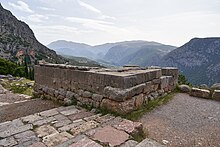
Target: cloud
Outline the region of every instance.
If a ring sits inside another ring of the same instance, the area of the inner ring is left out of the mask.
[[[42,7],[38,7],[39,9],[47,11],[55,11],[55,9],[54,8]]]
[[[79,5],[87,9],[96,13],[97,13],[101,14],[102,12],[96,8],[86,3],[79,0],[76,1],[80,4]]]
[[[22,1],[17,1],[17,4],[9,2],[8,1],[8,5],[12,6],[14,9],[19,10],[24,12],[33,13],[35,12],[29,8],[29,5]]]
[[[102,19],[111,19],[115,20],[117,18],[110,16],[104,15],[101,11],[93,6],[79,0],[77,0],[78,4],[83,7],[90,11],[91,11],[98,14],[100,16],[97,18]]]
[[[79,23],[84,24],[88,23],[93,24],[109,24],[109,25],[114,23],[111,22],[105,21],[93,19],[84,18],[74,17],[66,17],[65,19],[71,22]]]
[[[38,14],[32,14],[34,15],[30,15],[28,16],[28,20],[30,20],[30,21],[39,23],[40,22],[44,22],[42,21],[49,19],[47,18],[49,17]]]

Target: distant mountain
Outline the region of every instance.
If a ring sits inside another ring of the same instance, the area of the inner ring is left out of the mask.
[[[160,58],[169,52],[176,48],[177,47],[167,45],[159,44],[161,43],[142,41],[133,41],[131,42],[125,42],[119,45],[117,45],[109,49],[109,50],[106,54],[103,59],[107,61],[111,62],[117,65],[122,66],[128,64],[132,64],[141,66],[145,66],[157,64]]]
[[[58,54],[65,55],[69,55],[82,57],[86,57],[93,58],[95,56],[93,52],[90,51],[90,50],[92,46],[85,44],[81,43],[77,43],[69,41],[62,40],[58,40],[53,42],[46,46],[52,49],[58,53]]]
[[[210,85],[214,83],[220,82],[220,37],[216,38],[195,38],[189,41],[189,42],[165,55],[161,61],[161,65],[166,66],[174,66],[178,67],[191,83],[199,85],[204,83]]]
[[[38,60],[43,59],[49,62],[56,63],[66,63],[65,59],[58,55],[57,55],[55,51],[49,49],[37,41],[32,30],[31,30],[27,24],[19,20],[9,11],[3,8],[1,4],[0,5],[0,57],[10,61],[23,63],[24,59],[28,59],[29,64],[34,64],[35,60]]]
[[[118,66],[122,66],[126,64],[133,64],[137,65],[144,66],[150,65],[155,63],[156,64],[160,58],[172,50],[176,48],[177,47],[166,45],[164,45],[156,42],[140,41],[128,41],[112,43],[108,43],[100,45],[95,46],[91,46],[86,44],[77,43],[69,41],[59,40],[60,41],[56,41],[49,44],[48,47],[54,50],[59,54],[64,55],[69,55],[82,57],[86,57],[106,64],[110,64]]]

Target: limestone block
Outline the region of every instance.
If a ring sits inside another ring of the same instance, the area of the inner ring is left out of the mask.
[[[213,99],[220,100],[220,90],[214,90],[212,97]]]
[[[88,91],[84,91],[83,93],[83,97],[87,98],[91,98],[92,97],[92,93]]]
[[[139,95],[133,97],[134,100],[135,98],[135,107],[138,108],[142,106],[144,101],[144,95],[143,94],[139,94]]]
[[[111,111],[116,112],[120,114],[126,114],[130,112],[135,109],[135,99],[132,98],[132,99],[127,100],[123,102],[118,102],[108,99],[103,99],[100,105],[100,107]]]
[[[159,143],[151,139],[147,138],[145,139],[139,143],[136,147],[164,147],[166,146],[162,145]]]
[[[192,88],[191,92],[190,93],[191,96],[205,98],[209,98],[210,94],[210,91],[208,90],[196,88]]]
[[[92,99],[96,101],[101,102],[101,101],[103,98],[103,96],[98,94],[93,94],[92,97]]]
[[[144,89],[143,93],[147,93],[147,94],[151,92],[151,88],[152,82],[150,81],[146,83]]]

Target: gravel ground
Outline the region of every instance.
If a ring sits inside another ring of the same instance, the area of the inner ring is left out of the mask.
[[[50,100],[34,99],[32,99],[32,100],[24,102],[19,103],[15,103],[2,106],[0,106],[0,123],[2,122],[12,120],[21,117],[36,113],[46,110],[51,109],[57,107],[59,107],[59,105]]]
[[[175,95],[173,99],[165,105],[159,107],[149,113],[145,114],[140,120],[143,124],[143,125],[148,131],[148,137],[154,139],[160,143],[164,143],[168,146],[180,146],[189,147],[193,146],[200,147],[220,147],[220,102],[216,101],[192,97],[186,94],[179,93]]]

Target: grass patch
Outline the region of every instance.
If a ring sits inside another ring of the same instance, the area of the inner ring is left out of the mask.
[[[136,121],[140,118],[146,113],[163,104],[165,104],[171,100],[175,94],[177,92],[172,92],[165,96],[157,98],[158,99],[149,102],[148,104],[144,105],[140,108],[136,110],[135,110],[128,114],[124,116],[123,117],[130,120],[135,121]]]

